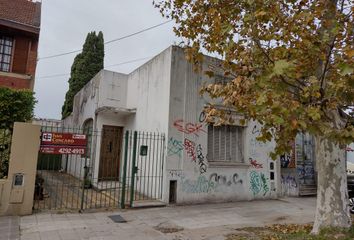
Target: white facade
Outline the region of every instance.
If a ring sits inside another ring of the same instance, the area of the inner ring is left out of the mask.
[[[274,147],[274,142],[264,144],[256,140],[260,127],[256,122],[248,122],[245,126],[236,123],[237,130],[240,134],[236,141],[241,142],[238,149],[236,161],[213,159],[208,155],[208,126],[203,120],[203,108],[212,101],[209,97],[200,95],[199,90],[203,84],[215,82],[215,78],[209,78],[201,72],[195,72],[191,63],[187,62],[182,48],[172,46],[151,60],[128,75],[102,70],[75,96],[73,113],[64,120],[64,125],[82,127],[87,120],[92,119],[94,131],[101,131],[104,125],[119,126],[127,130],[136,130],[150,132],[159,132],[165,134],[166,138],[164,150],[162,201],[168,203],[170,199],[170,182],[175,180],[176,192],[176,204],[197,203],[276,198],[282,194],[281,185],[280,166],[279,161],[270,160],[269,153]],[[101,140],[99,135],[93,142],[91,161],[93,165],[93,179],[97,178],[99,166]],[[203,63],[203,70],[216,65],[219,60],[207,56]],[[221,141],[220,148],[228,154],[232,154]],[[235,113],[235,119],[240,118]]]

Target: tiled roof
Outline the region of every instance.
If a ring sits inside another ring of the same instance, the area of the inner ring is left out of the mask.
[[[0,19],[7,20],[18,23],[28,25],[35,27],[40,27],[41,2],[33,2],[29,0],[0,0]]]

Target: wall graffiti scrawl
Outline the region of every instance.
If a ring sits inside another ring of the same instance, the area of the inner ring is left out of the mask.
[[[264,173],[259,173],[255,171],[251,171],[250,176],[250,189],[252,192],[254,196],[255,196],[262,193],[264,197],[269,191],[269,188],[266,177],[265,177]]]
[[[237,173],[235,173],[231,176],[221,175],[223,174],[221,174],[214,173],[210,175],[209,179],[210,181],[214,181],[217,185],[221,185],[228,186],[234,185],[243,184],[243,180],[241,179],[239,179],[239,177]]]
[[[249,158],[250,163],[253,168],[255,168],[260,169],[258,168],[263,168],[263,164],[258,163],[256,159]]]
[[[171,156],[176,155],[180,158],[182,154],[184,147],[182,141],[177,140],[172,137],[171,137],[168,142],[168,155]]]
[[[203,152],[201,144],[198,144],[196,151],[196,153],[198,161],[199,170],[200,174],[202,174],[206,172],[207,170],[207,166],[204,155],[203,156]]]
[[[192,141],[186,138],[185,138],[184,142],[184,146],[187,154],[189,158],[190,157],[195,163],[196,159],[196,155],[195,146],[196,144]]]
[[[202,133],[206,133],[207,132],[203,129],[203,125],[199,123],[190,123],[183,121],[185,120],[179,119],[175,121],[173,125],[178,131],[188,134],[193,134],[197,136],[199,136],[198,134]]]
[[[183,178],[181,179],[182,185],[182,191],[189,193],[208,193],[215,190],[216,186],[215,182],[213,182],[209,180],[204,176],[200,176],[196,179],[198,180],[192,180]]]

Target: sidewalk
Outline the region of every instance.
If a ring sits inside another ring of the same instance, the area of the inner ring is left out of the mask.
[[[7,216],[5,217],[0,217],[0,240],[13,240],[20,239],[20,233],[19,228],[20,218],[15,216]]]
[[[121,239],[132,240],[219,240],[223,240],[225,235],[232,232],[237,228],[255,226],[261,226],[276,223],[307,223],[313,221],[316,198],[288,198],[280,200],[273,200],[212,204],[145,209],[138,209],[109,212],[74,214],[56,214],[44,213],[22,217],[20,222],[21,240],[70,240],[87,239],[96,240],[100,239],[105,240]],[[116,223],[107,217],[112,215],[119,215],[127,221],[126,223]]]

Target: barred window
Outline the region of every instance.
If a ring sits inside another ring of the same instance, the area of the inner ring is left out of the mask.
[[[242,163],[244,162],[243,155],[243,135],[244,127],[228,125],[218,126],[208,125],[208,161],[213,162],[231,162]]]
[[[11,61],[13,45],[13,39],[9,37],[3,36],[0,35],[0,71],[9,72],[10,70]]]

